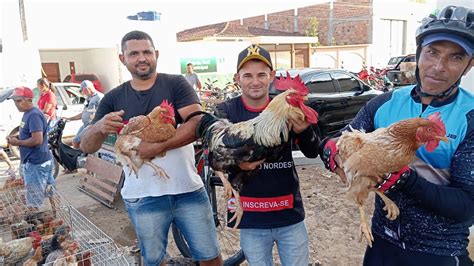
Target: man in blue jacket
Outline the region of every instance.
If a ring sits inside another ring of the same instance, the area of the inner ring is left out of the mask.
[[[400,216],[393,221],[385,217],[384,204],[380,197],[376,198],[375,209],[372,221],[372,229],[374,237],[373,248],[367,248],[364,259],[364,265],[369,266],[400,265],[474,265],[467,252],[469,228],[474,223],[474,96],[459,86],[462,76],[468,73],[473,64],[474,36],[473,10],[462,7],[446,6],[437,16],[431,15],[423,20],[416,34],[417,52],[416,85],[401,88],[377,97],[367,103],[350,124],[353,129],[362,129],[369,132],[407,118],[424,117],[439,111],[446,126],[449,143],[441,143],[434,152],[429,153],[424,149],[418,149],[414,162],[410,164],[408,170],[394,173],[382,184],[377,188],[385,193],[399,206]],[[339,172],[337,154],[334,139],[325,140],[321,155],[328,169]]]

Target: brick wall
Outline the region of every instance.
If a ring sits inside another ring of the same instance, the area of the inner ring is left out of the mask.
[[[330,15],[329,3],[325,3],[301,8],[298,8],[298,32],[304,34],[310,25],[310,20],[313,16],[318,19],[319,23],[318,33],[319,41],[322,45],[339,45],[362,44],[372,43],[371,36],[370,37],[372,18],[372,6],[369,0],[337,0],[334,2],[333,17],[333,39],[335,43],[328,42],[329,19]],[[285,11],[267,14],[267,18],[269,23],[269,29],[274,30],[290,32],[294,32],[294,9]],[[244,26],[250,26],[264,28],[264,15],[253,17],[243,19]]]

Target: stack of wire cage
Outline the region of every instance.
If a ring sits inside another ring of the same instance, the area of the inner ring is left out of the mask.
[[[42,191],[36,191],[31,189],[27,191],[21,179],[7,180],[0,188],[0,265],[130,265],[113,240],[73,207],[51,186],[47,188],[47,195]],[[45,263],[46,258],[52,253],[51,246],[52,237],[61,231],[64,236],[62,240],[66,238],[70,246],[66,247],[64,243],[60,245],[64,248],[56,251],[58,255],[56,260]],[[42,259],[32,264],[25,263],[28,259],[33,260],[36,246],[31,244],[33,234],[41,235]],[[40,207],[32,207],[27,204],[27,192],[29,197],[40,197],[44,200]],[[68,249],[68,253],[63,252]]]

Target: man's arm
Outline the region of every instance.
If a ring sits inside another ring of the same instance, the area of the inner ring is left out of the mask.
[[[88,153],[93,153],[100,149],[101,145],[109,134],[115,134],[123,127],[122,118],[124,111],[123,110],[116,112],[111,112],[107,114],[94,124],[86,128],[85,132],[81,139],[80,148],[83,152]]]
[[[195,116],[177,128],[176,135],[172,138],[162,143],[165,148],[165,151],[181,147],[190,143],[196,140],[195,132],[196,126],[200,120],[202,116]],[[198,104],[194,104],[187,106],[180,109],[178,111],[181,117],[186,118],[192,113],[199,111],[201,111],[201,106]]]
[[[295,136],[298,141],[298,145],[302,153],[308,158],[316,158],[318,154],[319,142],[319,138],[314,131],[312,126],[311,125],[303,131],[299,133]]]
[[[43,132],[41,131],[36,131],[31,133],[31,137],[27,139],[21,140],[20,140],[16,137],[8,137],[7,139],[8,143],[14,146],[19,146],[32,148],[41,145],[43,142]]]
[[[67,118],[68,117],[64,117],[65,119],[71,121],[80,120],[82,117],[83,112],[80,113],[74,116]]]

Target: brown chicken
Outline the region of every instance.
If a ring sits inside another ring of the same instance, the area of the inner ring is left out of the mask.
[[[23,263],[23,266],[37,266],[42,260],[43,259],[42,254],[42,248],[43,247],[39,246],[35,249],[35,251],[34,255],[27,260]]]
[[[131,118],[121,131],[115,144],[115,148],[117,160],[120,164],[129,166],[130,170],[133,171],[138,179],[138,170],[143,164],[147,164],[154,169],[156,173],[163,177],[169,178],[167,174],[159,167],[148,160],[145,160],[138,156],[135,148],[143,141],[151,143],[156,143],[163,142],[173,137],[176,131],[175,124],[175,115],[173,106],[164,100],[161,104],[153,109],[148,115],[144,116],[143,115]],[[161,154],[158,156],[163,156],[166,154]]]
[[[387,213],[386,217],[391,220],[395,220],[399,214],[399,210],[395,203],[374,187],[377,181],[383,179],[386,174],[397,171],[410,164],[413,160],[417,150],[421,145],[425,145],[426,149],[430,152],[434,151],[441,141],[447,142],[445,126],[441,120],[438,112],[425,118],[414,118],[400,121],[391,125],[386,128],[380,128],[370,133],[366,133],[357,130],[343,132],[336,144],[340,158],[342,162],[342,168],[349,184],[348,192],[348,196],[356,202],[359,206],[361,222],[360,227],[361,232],[366,238],[370,247],[372,246],[373,236],[370,228],[368,224],[363,204],[367,199],[369,192],[374,192],[381,197],[384,202]]]
[[[233,193],[236,200],[236,209],[235,214],[229,222],[236,220],[235,229],[240,222],[243,212],[240,200],[239,191],[254,171],[245,171],[239,168],[239,165],[251,162],[265,161],[275,161],[281,156],[280,152],[288,142],[290,129],[288,122],[290,118],[299,118],[313,124],[317,123],[318,115],[315,111],[304,104],[304,100],[309,91],[298,76],[292,79],[288,73],[286,78],[275,80],[275,87],[283,92],[278,95],[271,101],[263,112],[253,119],[233,124],[226,120],[217,118],[209,114],[204,115],[197,127],[197,134],[208,143],[209,151],[209,163],[215,171],[232,171],[237,175],[230,184],[222,173],[217,172],[225,187],[227,196]]]

